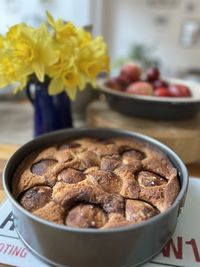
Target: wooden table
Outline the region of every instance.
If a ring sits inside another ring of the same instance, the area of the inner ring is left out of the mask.
[[[6,198],[6,197],[2,187],[2,177],[3,169],[6,163],[6,162],[9,158],[19,147],[18,145],[6,145],[0,144],[0,205]],[[189,175],[192,176],[200,177],[200,163],[194,163],[196,164],[191,164],[187,166],[189,171]],[[0,267],[5,267],[9,265],[4,265],[0,263]]]
[[[19,145],[10,145],[0,144],[0,203],[4,201],[5,199],[5,194],[2,187],[2,175],[4,167],[6,163],[6,162],[10,157],[19,147]]]
[[[2,187],[2,177],[3,169],[6,163],[6,162],[13,153],[17,150],[19,146],[17,145],[10,145],[0,144],[0,203],[2,203],[6,198],[5,194]],[[0,267],[6,267],[9,265],[1,264],[0,262]]]
[[[152,137],[165,144],[172,149],[183,159],[185,163],[189,164],[195,162],[200,161],[200,114],[193,118],[185,120],[172,121],[158,120],[152,120],[143,118],[139,118],[125,115],[115,111],[110,108],[106,101],[100,100],[95,100],[90,103],[87,107],[86,118],[88,125],[94,127],[103,127],[124,129],[146,135]]]

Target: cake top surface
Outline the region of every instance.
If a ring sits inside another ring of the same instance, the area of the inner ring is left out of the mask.
[[[72,227],[87,228],[107,228],[118,227],[141,222],[150,218],[164,211],[171,206],[179,192],[180,188],[176,170],[165,154],[153,146],[143,141],[137,139],[125,137],[115,137],[103,140],[90,137],[82,137],[74,139],[68,139],[64,142],[47,147],[34,152],[24,159],[18,167],[13,177],[12,190],[14,196],[23,207],[35,215],[50,221]]]

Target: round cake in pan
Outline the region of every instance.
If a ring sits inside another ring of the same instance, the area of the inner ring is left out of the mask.
[[[63,143],[47,147],[33,153],[23,160],[15,172],[12,187],[12,191],[14,196],[24,208],[37,216],[50,221],[72,227],[85,228],[109,228],[122,226],[139,223],[159,214],[172,205],[180,190],[179,181],[177,177],[177,171],[173,166],[165,154],[147,143],[134,138],[122,137],[115,137],[104,140],[97,139],[90,137],[85,137],[67,140]]]

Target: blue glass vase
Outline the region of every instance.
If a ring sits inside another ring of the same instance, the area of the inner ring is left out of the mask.
[[[70,100],[65,92],[55,95],[51,96],[48,94],[48,90],[49,80],[46,79],[44,82],[32,81],[28,83],[26,92],[29,99],[33,105],[34,109],[34,138],[42,134],[61,129],[68,128],[72,127],[72,120]]]

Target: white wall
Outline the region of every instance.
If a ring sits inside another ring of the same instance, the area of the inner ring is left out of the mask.
[[[56,18],[60,17],[67,21],[67,20],[71,20],[75,24],[78,26],[82,26],[86,24],[90,24],[90,0],[16,0],[10,1],[4,0],[0,0],[0,33],[4,33],[7,31],[8,27],[12,25],[23,21],[31,24],[36,27],[40,22],[46,19],[45,12],[48,9]]]
[[[161,59],[168,73],[190,67],[200,67],[200,47],[184,48],[180,43],[180,34],[182,23],[185,19],[191,18],[200,19],[200,0],[193,0],[194,4],[196,1],[196,9],[191,13],[187,13],[186,6],[189,0],[180,0],[177,8],[167,9],[152,8],[146,5],[147,0],[96,0],[97,2],[101,2],[101,7],[102,11],[96,14],[102,18],[102,25],[97,27],[105,37],[109,45],[112,59],[117,59],[115,58],[126,56],[129,50],[131,44],[138,43],[144,43],[153,47],[155,51],[155,55]],[[155,23],[155,17],[162,16],[168,18],[168,22],[164,25],[159,25]]]
[[[162,60],[164,68],[168,73],[176,71],[178,69],[182,69],[190,67],[200,67],[200,47],[186,48],[181,46],[180,41],[180,34],[182,23],[186,18],[196,18],[200,20],[200,0],[179,0],[180,5],[176,8],[163,10],[158,8],[152,8],[146,5],[147,0],[56,0],[16,0],[10,1],[4,0],[0,0],[0,16],[1,20],[0,27],[0,33],[5,33],[9,26],[19,22],[25,21],[36,25],[45,19],[45,11],[48,10],[56,17],[61,17],[65,20],[70,20],[79,26],[92,23],[94,24],[94,34],[103,34],[109,46],[111,57],[114,60],[120,57],[126,56],[131,44],[143,42],[154,48],[156,56]],[[164,25],[156,25],[155,18],[159,16],[167,17],[169,22]],[[190,15],[186,10],[186,5],[188,1],[196,3],[196,8]]]

